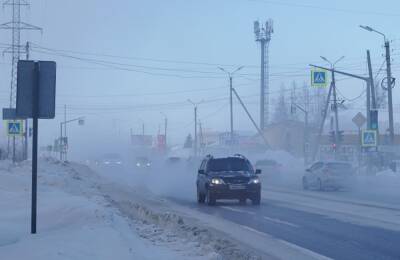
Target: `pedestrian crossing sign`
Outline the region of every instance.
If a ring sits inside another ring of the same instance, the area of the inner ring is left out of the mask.
[[[23,130],[23,121],[21,120],[7,120],[6,123],[7,135],[10,136],[18,136],[23,135],[24,131]]]
[[[362,146],[365,147],[376,147],[377,145],[377,131],[375,130],[366,130],[362,131]]]
[[[311,69],[311,86],[316,87],[325,87],[327,86],[328,78],[328,74],[326,70],[317,69],[313,69],[312,71]]]

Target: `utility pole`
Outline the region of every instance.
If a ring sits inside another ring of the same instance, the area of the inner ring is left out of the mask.
[[[167,147],[167,131],[168,119],[166,114],[162,112],[160,112],[164,117],[164,132],[165,144],[166,149]]]
[[[244,67],[245,66],[241,66],[232,72],[230,72],[224,69],[225,68],[218,67],[220,70],[228,74],[230,83],[229,88],[230,106],[230,143],[232,147],[234,144],[234,137],[233,118],[233,82],[232,84],[233,79],[233,75]]]
[[[230,96],[230,133],[231,145],[235,144],[234,143],[234,137],[233,120],[233,101],[232,94],[233,96],[232,85],[232,77],[230,74],[229,78],[230,82],[230,92],[229,90]]]
[[[392,85],[394,85],[394,82],[392,82],[391,64],[390,51],[390,45],[389,41],[385,38],[385,48],[386,56],[387,76],[387,85],[388,97],[389,117],[389,124],[390,144],[393,145],[394,143],[394,130],[393,113],[392,92]]]
[[[264,134],[260,128],[259,128],[254,120],[248,110],[243,102],[235,89],[233,89],[233,91],[240,103],[247,115],[253,124],[262,139],[263,139],[266,146],[269,147],[268,141],[267,140],[264,135]]]
[[[66,148],[64,152],[64,159],[66,162],[67,158],[67,145],[66,147],[68,138],[67,135],[67,123],[66,125],[67,119],[67,106],[68,105],[64,104],[64,129],[65,141],[62,146]]]
[[[195,125],[194,134],[194,155],[196,158],[198,150],[197,149],[198,140],[197,133],[197,106],[195,106],[194,109],[194,121]]]
[[[196,157],[198,154],[198,143],[197,126],[198,122],[197,117],[197,111],[198,105],[202,103],[203,101],[203,100],[199,102],[196,103],[189,99],[188,98],[188,102],[192,104],[194,107],[194,141],[194,156]]]
[[[370,88],[371,94],[372,108],[373,110],[377,109],[376,104],[376,95],[374,81],[372,68],[370,55],[370,51],[368,49],[367,52],[367,59],[368,71]]]
[[[386,87],[383,88],[388,91],[388,101],[389,121],[389,126],[390,144],[393,145],[394,143],[394,132],[393,111],[392,90],[394,86],[394,78],[392,78],[391,66],[390,49],[390,43],[385,34],[370,27],[371,26],[366,26],[360,25],[361,28],[370,32],[374,32],[383,36],[384,40],[384,41],[386,64],[387,77],[382,82],[382,86],[386,79]]]
[[[204,146],[203,147],[204,143],[204,138],[202,124],[199,120],[199,126],[200,136],[200,140],[199,145],[200,143],[200,150],[199,148],[200,154],[200,155],[204,153],[204,148],[203,150]]]
[[[261,50],[261,71],[260,76],[261,74],[260,91],[260,127],[263,131],[268,123],[269,119],[269,44],[271,40],[271,36],[273,32],[273,22],[270,18],[265,24],[265,26],[260,26],[259,20],[254,22],[254,31],[257,42],[260,42]]]
[[[344,56],[341,57],[333,63],[331,62],[326,58],[322,56],[320,57],[325,61],[330,64],[331,68],[332,82],[333,102],[334,111],[335,117],[335,156],[336,158],[339,150],[340,153],[340,141],[338,113],[337,98],[335,76],[335,71],[334,69],[336,64],[344,58]]]

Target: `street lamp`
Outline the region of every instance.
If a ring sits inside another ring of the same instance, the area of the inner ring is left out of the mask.
[[[370,32],[374,32],[379,34],[383,36],[384,37],[384,41],[386,41],[386,37],[384,33],[383,35],[383,33],[378,31],[374,29],[369,26],[366,26],[360,25],[360,29],[361,28]]]
[[[231,145],[233,145],[234,138],[233,125],[233,101],[232,92],[233,94],[232,79],[234,74],[244,68],[244,66],[241,66],[232,72],[230,72],[221,67],[218,67],[218,70],[219,69],[227,74],[228,74],[230,83],[230,122],[230,133]]]
[[[394,86],[394,82],[395,84],[394,78],[392,78],[391,67],[390,48],[390,44],[385,34],[370,27],[371,26],[366,26],[360,25],[360,29],[361,28],[370,32],[374,32],[384,37],[384,42],[386,57],[387,76],[386,78],[388,95],[388,99],[389,121],[390,144],[393,145],[394,143],[394,129],[393,112],[392,93],[392,89]]]

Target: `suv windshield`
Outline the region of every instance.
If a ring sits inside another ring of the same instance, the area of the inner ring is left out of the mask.
[[[221,158],[219,159],[213,159],[208,162],[207,166],[207,170],[211,172],[232,171],[251,171],[251,167],[250,166],[247,162],[246,160],[239,158]]]

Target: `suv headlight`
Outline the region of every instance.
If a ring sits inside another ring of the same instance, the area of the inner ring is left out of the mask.
[[[251,178],[248,184],[259,184],[260,183],[260,179],[258,178],[253,178],[252,180]]]
[[[224,183],[224,181],[222,179],[218,178],[213,178],[212,180],[211,178],[211,183],[215,185],[225,184]]]

